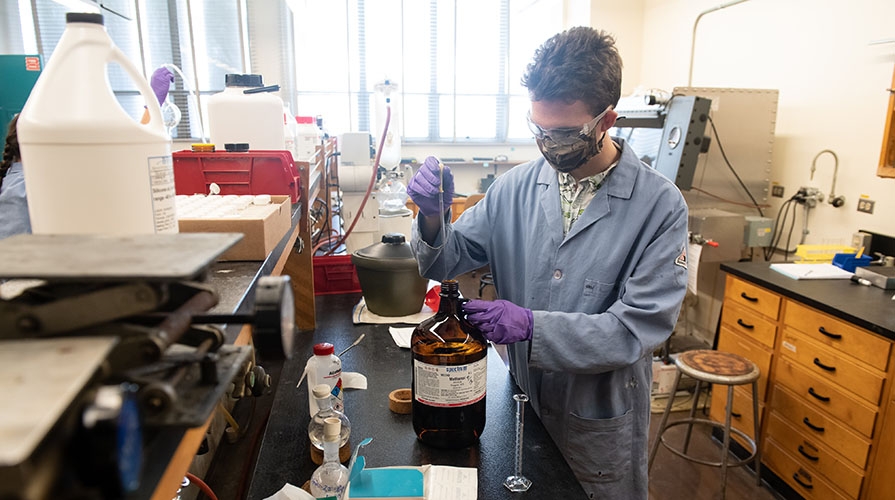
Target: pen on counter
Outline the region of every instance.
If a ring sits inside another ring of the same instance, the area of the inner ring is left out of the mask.
[[[860,284],[861,285],[868,286],[872,285],[870,281],[864,278],[859,277],[856,275],[854,275],[849,279],[853,282]]]

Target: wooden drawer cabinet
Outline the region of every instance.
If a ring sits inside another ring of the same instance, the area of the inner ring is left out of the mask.
[[[774,390],[771,404],[773,411],[781,416],[806,435],[827,446],[839,453],[859,468],[865,469],[870,448],[870,440],[859,435],[845,425],[825,413],[811,407],[795,394],[781,386],[777,385]]]
[[[806,499],[819,500],[849,500],[846,496],[819,475],[808,470],[795,459],[782,450],[773,439],[766,439],[763,454],[763,462],[773,470],[784,480]]]
[[[718,350],[737,354],[746,358],[755,363],[761,373],[758,383],[759,402],[765,401],[772,358],[772,351],[768,349],[764,348],[760,345],[729,330],[722,326],[722,333],[718,340]],[[741,388],[751,393],[751,385],[745,385]]]
[[[813,340],[824,344],[838,351],[851,356],[883,372],[887,369],[890,352],[891,343],[885,339],[868,333],[843,321],[837,319],[793,301],[788,301],[784,321],[787,326],[798,330]]]
[[[778,319],[781,300],[780,296],[763,288],[738,278],[728,275],[726,279],[725,297],[724,300],[725,307],[730,304],[735,304],[746,307],[759,313],[773,320]]]
[[[864,473],[831,449],[806,435],[776,414],[770,414],[766,435],[790,455],[804,468],[809,471],[820,473],[842,489],[846,493],[854,498],[858,498],[864,478]]]
[[[800,396],[810,404],[829,413],[867,437],[872,439],[878,411],[876,406],[870,405],[836,385],[814,377],[810,372],[786,357],[782,357],[777,365],[776,378],[776,383],[789,389]]]
[[[781,353],[783,357],[787,357],[808,368],[814,377],[834,383],[876,405],[879,404],[885,377],[885,373],[873,371],[860,365],[846,356],[842,355],[831,349],[811,340],[799,333],[784,329],[781,346]]]
[[[893,482],[895,482],[895,400],[889,402],[885,421],[882,425],[878,438],[877,453],[873,473],[868,490],[867,498],[875,500],[887,499],[893,497]]]
[[[853,297],[849,294],[869,291],[864,288],[853,289],[848,282],[786,282],[773,272],[750,263],[723,265],[729,267],[717,342],[718,349],[739,354],[755,362],[762,371],[759,392],[763,409],[760,431],[764,466],[806,499],[845,499],[870,500],[895,498],[895,354],[892,347],[895,330],[891,312],[889,296],[872,293]],[[725,399],[713,395],[710,418],[723,422]],[[735,390],[734,411],[750,398],[744,386]],[[732,424],[751,434],[751,428],[733,418]],[[766,283],[772,290],[756,283]]]
[[[766,319],[753,310],[735,304],[725,305],[721,317],[722,325],[737,333],[742,336],[749,338],[763,344],[773,350],[776,337],[777,329],[776,322]]]

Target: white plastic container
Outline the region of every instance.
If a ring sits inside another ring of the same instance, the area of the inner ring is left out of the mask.
[[[248,143],[250,150],[285,150],[284,104],[281,98],[269,92],[244,93],[248,90],[263,88],[261,75],[226,74],[225,79],[225,90],[208,98],[208,116],[210,141],[215,144],[216,149],[223,151],[227,143]]]
[[[298,160],[296,145],[297,129],[297,125],[295,116],[291,112],[288,104],[285,104],[283,112],[285,147],[292,155],[293,160]]]
[[[296,116],[297,127],[296,132],[296,154],[295,159],[303,161],[307,161],[315,154],[317,146],[321,144],[321,136],[320,129],[316,126],[314,117],[304,116]]]
[[[36,83],[18,121],[18,130],[32,230],[44,234],[120,234],[176,233],[175,194],[170,138],[165,129],[157,99],[145,78],[114,44],[106,31],[100,14],[68,13],[66,28],[48,64]],[[150,119],[147,124],[141,124],[121,107],[110,88],[107,73],[109,63],[118,64],[131,78],[143,97]]]
[[[333,408],[341,412],[344,411],[342,384],[341,376],[342,370],[341,361],[334,353],[334,346],[329,343],[318,343],[313,346],[314,356],[308,360],[307,373],[309,393],[309,415],[315,415],[319,409],[311,389],[317,385],[322,384],[329,386],[332,397]]]

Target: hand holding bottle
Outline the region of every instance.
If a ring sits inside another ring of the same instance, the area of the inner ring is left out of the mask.
[[[533,328],[533,315],[530,309],[524,308],[505,300],[486,301],[480,300],[469,300],[463,307],[467,314],[467,319],[483,333],[488,340],[498,344],[508,344],[531,339]]]

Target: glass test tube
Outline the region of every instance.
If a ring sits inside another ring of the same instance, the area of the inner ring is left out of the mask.
[[[517,402],[516,415],[516,433],[515,464],[514,475],[507,477],[503,484],[512,492],[523,492],[528,490],[532,484],[531,481],[522,475],[523,432],[524,426],[524,404],[530,399],[524,394],[514,394],[513,399]]]

